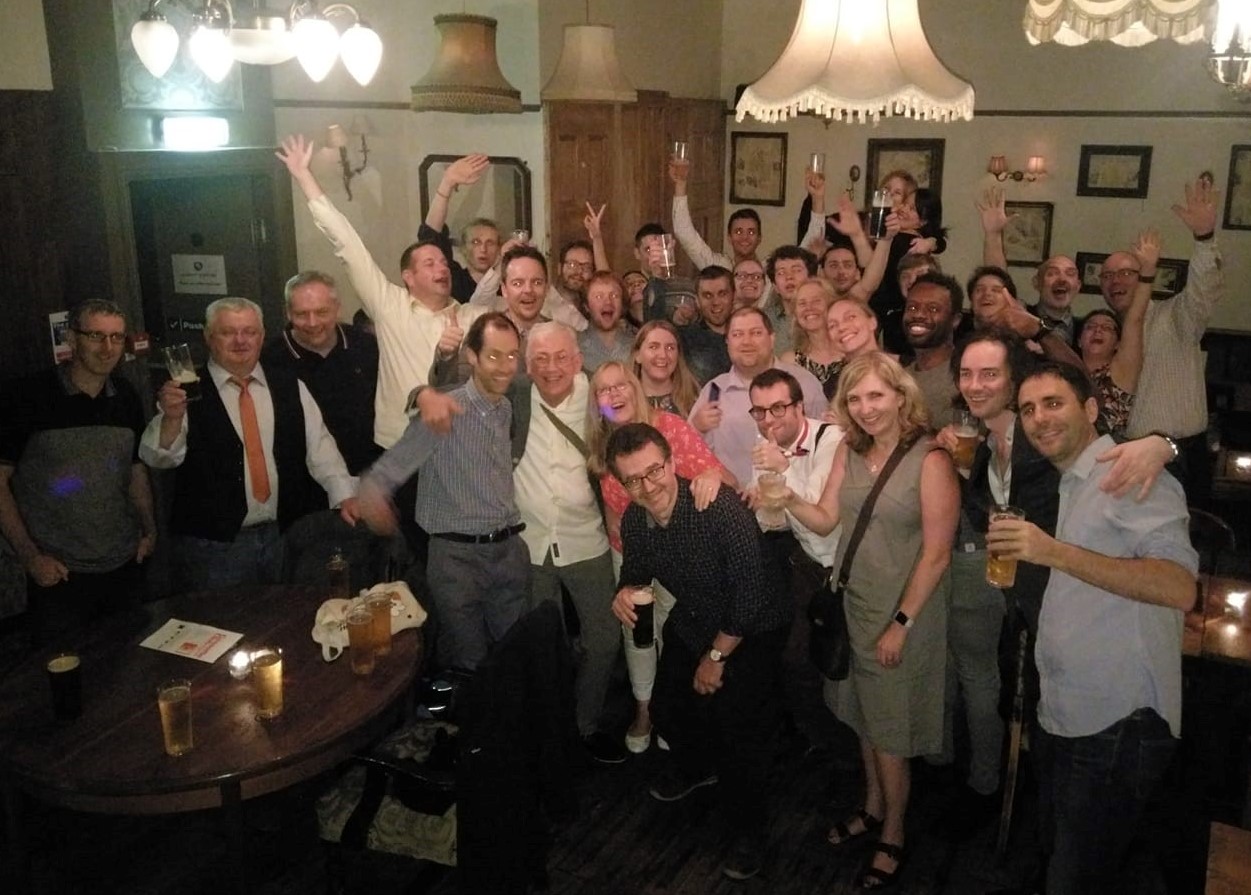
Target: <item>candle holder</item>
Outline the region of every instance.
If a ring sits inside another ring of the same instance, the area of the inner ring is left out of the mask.
[[[251,674],[252,668],[252,655],[247,649],[238,649],[230,654],[228,661],[229,670],[232,677],[237,680],[242,680],[246,678]]]

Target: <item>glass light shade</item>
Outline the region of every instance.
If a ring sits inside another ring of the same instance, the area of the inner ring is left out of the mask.
[[[189,40],[189,52],[197,65],[212,82],[219,83],[225,78],[234,63],[234,59],[229,39],[225,30],[221,28],[201,26],[196,27]]]
[[[1029,156],[1026,170],[1028,174],[1036,176],[1042,176],[1046,174],[1045,158],[1042,156]]]
[[[990,158],[987,171],[991,174],[998,175],[1006,173],[1007,169],[1006,157],[1002,155],[995,155]]]
[[[295,58],[297,45],[284,17],[259,14],[236,19],[229,33],[233,56],[239,62],[256,65],[277,65]]]
[[[296,41],[297,57],[305,72],[312,81],[319,83],[326,77],[338,57],[339,43],[339,34],[330,22],[319,16],[308,16],[297,20],[292,30]]]
[[[360,23],[354,23],[339,37],[339,52],[345,67],[358,84],[365,86],[371,82],[380,64],[383,52],[382,42],[378,34],[371,28]]]
[[[1251,53],[1251,4],[1243,0],[1218,0],[1216,18],[1212,33],[1211,44],[1214,53],[1221,54]]]
[[[131,29],[131,40],[140,61],[153,77],[160,78],[166,74],[176,57],[179,45],[179,37],[176,29],[160,16],[149,16],[145,14]]]
[[[1067,46],[1076,46],[1092,41],[1109,41],[1125,47],[1140,46],[1160,38],[1171,39],[1179,43],[1191,43],[1203,40],[1210,0],[1028,0],[1023,26],[1029,43],[1036,44],[1052,41]]]
[[[637,102],[637,92],[623,73],[616,54],[614,28],[604,25],[565,25],[564,30],[564,41],[561,54],[555,71],[540,93],[543,100],[560,100],[618,102]]]
[[[974,91],[971,85],[952,74],[934,54],[925,37],[916,0],[803,0],[791,39],[774,65],[742,94],[736,109],[736,120],[741,121],[748,115],[772,124],[804,111],[839,120],[874,120],[897,114],[920,119],[946,121],[973,118]]]
[[[347,135],[342,126],[337,124],[333,124],[328,126],[325,137],[325,145],[329,148],[337,149],[344,148],[348,145]]]

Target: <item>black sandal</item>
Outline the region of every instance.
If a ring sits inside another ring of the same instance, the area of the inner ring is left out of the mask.
[[[875,832],[881,829],[883,823],[882,819],[875,817],[867,812],[864,808],[860,808],[852,815],[845,820],[837,823],[827,835],[827,840],[833,847],[840,847],[864,835]],[[857,819],[862,822],[864,829],[853,833],[850,828],[849,823]],[[837,836],[837,841],[832,837]]]
[[[897,881],[904,863],[906,849],[902,846],[880,841],[873,845],[868,862],[857,878],[856,882],[858,887],[865,890],[884,890],[894,885]],[[873,853],[881,853],[895,861],[896,865],[893,871],[884,871],[872,865]]]

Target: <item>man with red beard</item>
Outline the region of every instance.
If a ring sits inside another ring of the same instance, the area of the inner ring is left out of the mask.
[[[583,359],[583,367],[588,374],[592,373],[603,363],[614,360],[629,363],[632,353],[634,337],[636,330],[625,320],[623,286],[614,274],[601,270],[593,276],[586,287],[586,307],[589,327],[578,334],[578,343]]]

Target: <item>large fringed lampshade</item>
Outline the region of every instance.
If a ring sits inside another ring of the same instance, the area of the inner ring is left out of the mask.
[[[743,93],[736,107],[737,121],[749,115],[766,122],[782,121],[803,111],[839,120],[860,121],[894,115],[940,121],[973,118],[974,91],[971,85],[952,74],[935,55],[924,35],[916,0],[803,0],[791,40],[773,66]]]
[[[541,99],[545,101],[558,100],[630,103],[637,101],[637,92],[623,73],[616,54],[614,32],[610,25],[564,25],[564,41],[560,58],[555,71],[541,92]]]
[[[1140,46],[1160,38],[1186,43],[1202,41],[1206,37],[1205,26],[1213,0],[1028,0],[1024,21],[1025,34],[1032,45],[1051,41],[1073,47],[1091,41],[1109,41],[1125,47]]]
[[[467,113],[520,113],[522,109],[520,94],[503,76],[496,58],[496,20],[488,17],[462,14],[435,15],[434,21],[441,34],[441,44],[438,54],[423,78],[412,86],[411,108],[415,111],[443,111]]]

